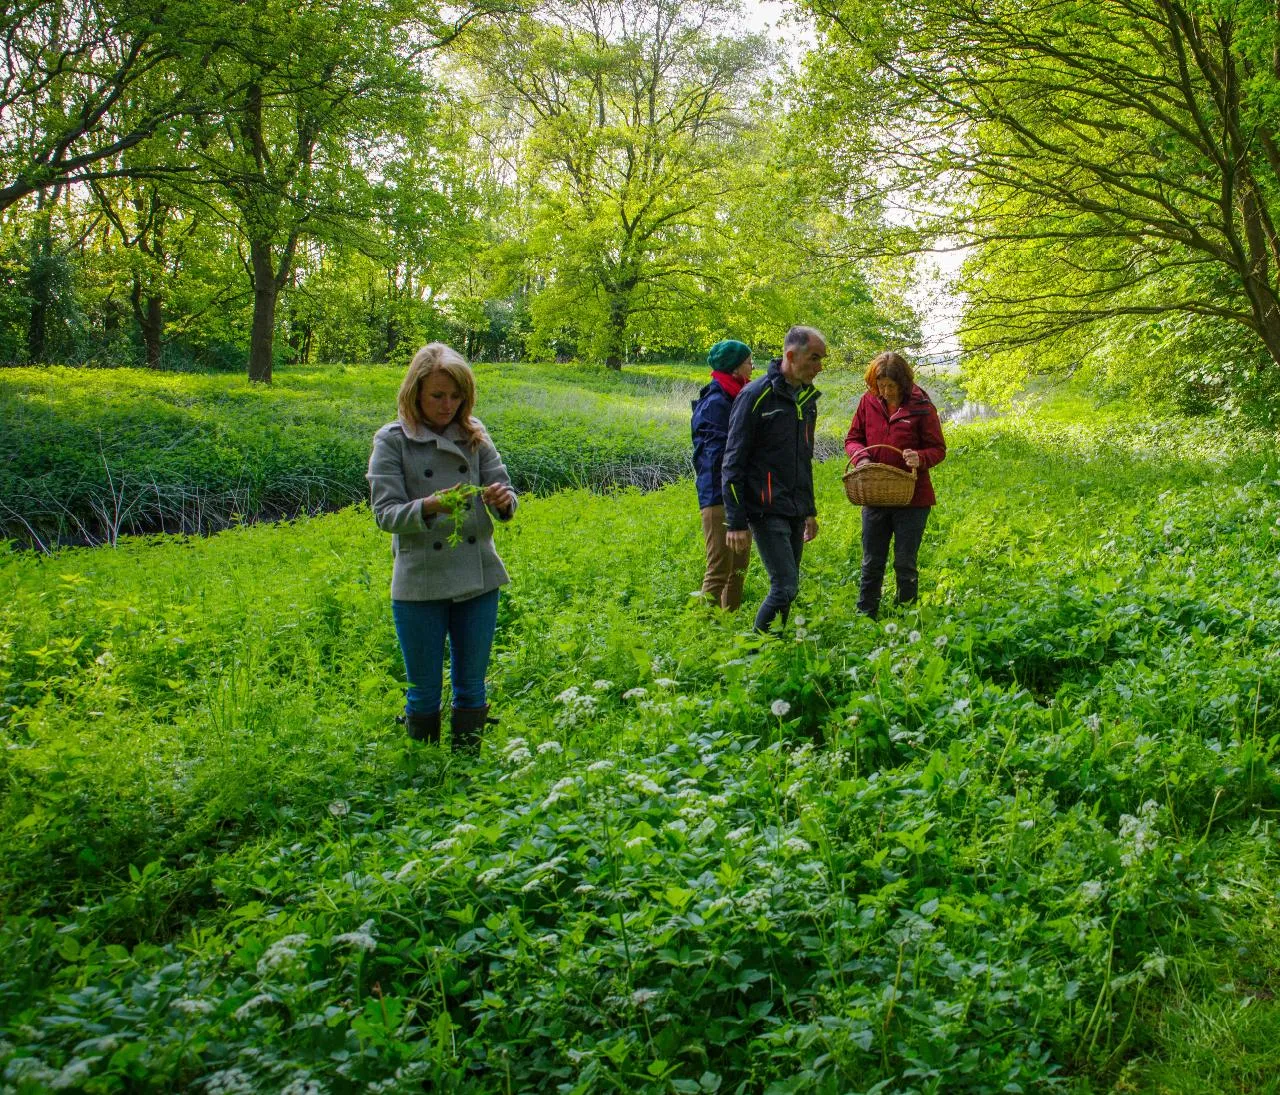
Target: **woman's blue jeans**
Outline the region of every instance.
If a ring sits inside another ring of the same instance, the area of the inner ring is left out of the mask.
[[[449,644],[452,705],[459,708],[478,708],[486,705],[485,678],[496,627],[499,592],[495,590],[463,601],[392,601],[393,619],[407,674],[406,713],[417,715],[432,714],[440,710],[443,690],[443,666],[446,636]]]

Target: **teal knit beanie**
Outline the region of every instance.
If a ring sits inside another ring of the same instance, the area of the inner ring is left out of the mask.
[[[707,363],[713,370],[727,373],[731,373],[741,365],[752,353],[751,348],[744,343],[736,340],[728,339],[718,342],[712,346],[707,355]]]

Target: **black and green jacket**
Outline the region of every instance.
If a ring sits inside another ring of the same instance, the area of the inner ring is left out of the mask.
[[[745,530],[749,518],[767,515],[795,517],[816,516],[812,468],[819,391],[811,385],[793,390],[780,372],[781,358],[772,360],[765,376],[747,385],[733,402],[722,468],[722,480],[726,529]]]

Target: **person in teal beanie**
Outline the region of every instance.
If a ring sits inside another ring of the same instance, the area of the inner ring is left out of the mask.
[[[743,550],[732,550],[726,545],[721,476],[731,408],[735,398],[750,379],[753,365],[751,348],[743,342],[727,339],[716,343],[708,352],[707,361],[712,370],[711,379],[693,403],[692,432],[696,485],[701,515],[707,562],[701,593],[710,602],[728,611],[736,610],[740,606],[744,580],[750,557],[750,545]]]

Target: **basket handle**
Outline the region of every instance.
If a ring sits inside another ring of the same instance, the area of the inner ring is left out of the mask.
[[[860,456],[872,449],[881,448],[888,448],[902,456],[903,450],[886,443],[881,443],[864,446],[860,453],[856,454]],[[847,471],[856,457],[850,456],[846,466]],[[914,475],[915,469],[911,469]]]

